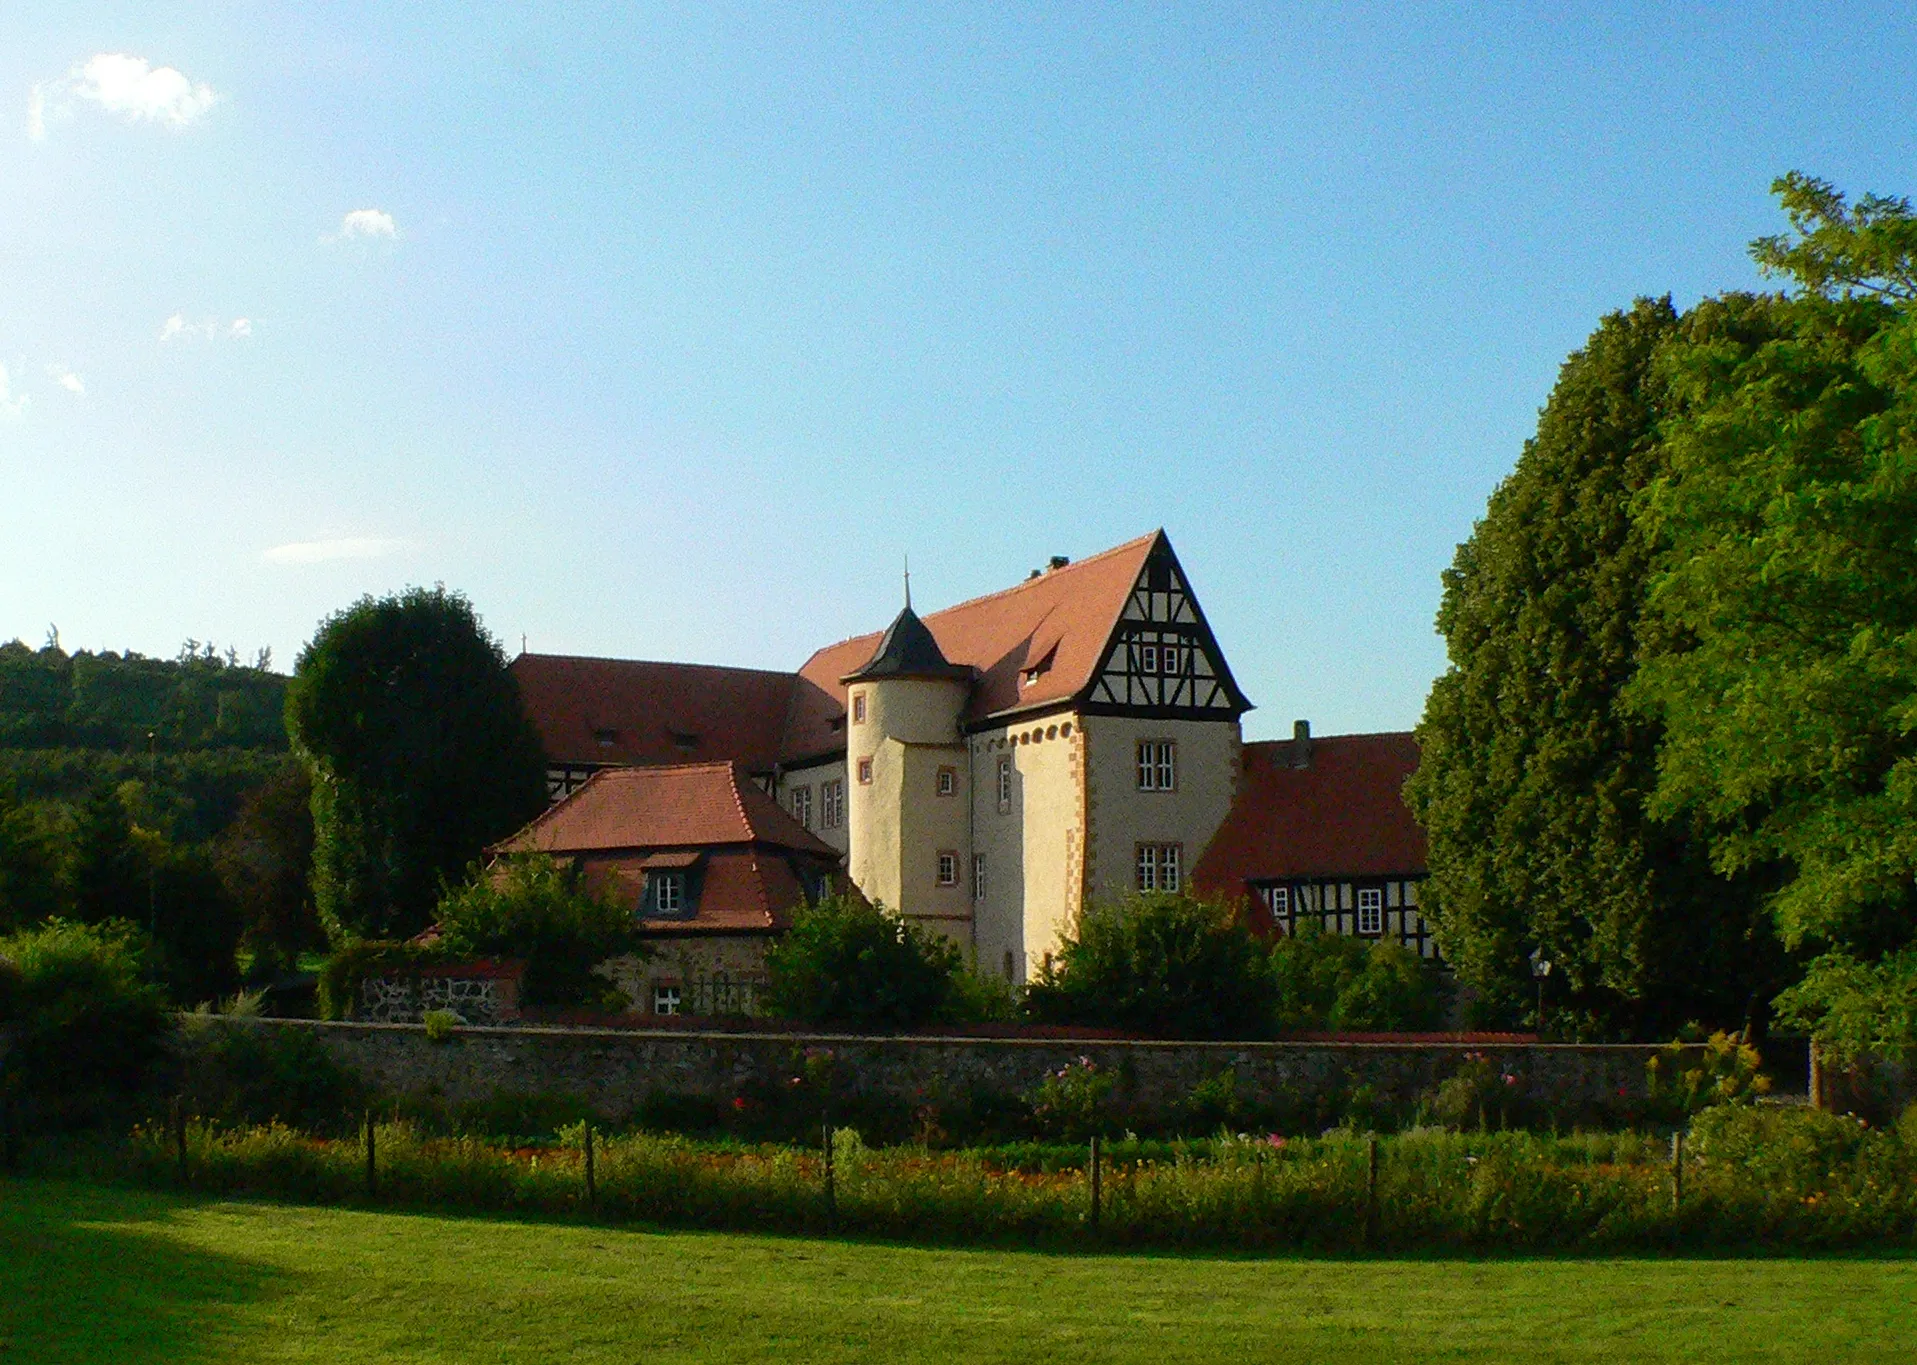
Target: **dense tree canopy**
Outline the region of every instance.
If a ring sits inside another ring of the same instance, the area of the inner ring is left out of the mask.
[[[544,854],[507,857],[487,869],[475,869],[465,883],[447,894],[438,907],[439,950],[451,959],[508,958],[524,962],[523,1001],[530,1006],[552,1008],[590,1008],[619,1013],[630,1006],[608,979],[593,970],[611,958],[647,951],[631,906],[587,886],[576,866],[560,864]]]
[[[1534,1012],[1528,955],[1536,950],[1554,965],[1547,1009],[1556,1027],[1648,1036],[1696,1017],[1741,1022],[1766,969],[1765,935],[1753,890],[1712,873],[1708,843],[1691,820],[1659,820],[1645,809],[1656,780],[1660,727],[1624,704],[1621,694],[1645,658],[1669,648],[1668,632],[1644,610],[1657,544],[1632,513],[1633,500],[1665,467],[1659,429],[1668,405],[1657,359],[1681,327],[1669,300],[1640,300],[1631,310],[1606,317],[1584,347],[1567,360],[1531,440],[1446,575],[1438,625],[1447,642],[1451,667],[1433,686],[1419,731],[1422,764],[1406,792],[1429,836],[1431,877],[1422,898],[1444,951],[1488,1018],[1512,1020]]]
[[[507,835],[538,811],[544,801],[543,758],[500,645],[486,632],[466,598],[437,587],[376,600],[368,597],[326,620],[299,658],[287,701],[288,729],[312,776],[315,836],[314,891],[321,918],[336,940],[405,936],[429,924],[442,886],[459,878],[486,845]]]
[[[1667,466],[1641,501],[1643,519],[1669,546],[1653,596],[1657,610],[1685,632],[1690,646],[1649,663],[1633,692],[1666,726],[1656,807],[1676,817],[1698,811],[1725,829],[1715,853],[1726,871],[1778,865],[1784,881],[1772,904],[1785,939],[1825,954],[1785,1004],[1840,1044],[1903,1050],[1917,1043],[1912,1005],[1917,990],[1917,688],[1917,223],[1907,202],[1871,196],[1852,211],[1830,186],[1796,175],[1777,184],[1799,236],[1755,243],[1759,264],[1795,277],[1803,293],[1786,301],[1702,305],[1689,343],[1668,355],[1670,382],[1684,402],[1667,429]]]
[[[767,951],[767,1004],[775,1015],[820,1024],[879,1031],[915,1028],[941,1018],[951,1003],[961,959],[957,948],[947,939],[855,896],[831,895],[796,911],[791,927]]]

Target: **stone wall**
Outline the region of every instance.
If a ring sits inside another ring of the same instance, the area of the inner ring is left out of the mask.
[[[752,1085],[783,1085],[797,1072],[808,1049],[829,1049],[840,1081],[856,1091],[888,1093],[906,1100],[978,1089],[1013,1095],[1029,1090],[1047,1074],[1085,1057],[1118,1075],[1123,1103],[1141,1114],[1162,1111],[1187,1099],[1194,1087],[1230,1068],[1243,1099],[1295,1108],[1364,1084],[1382,1101],[1407,1104],[1455,1072],[1468,1054],[1482,1055],[1508,1077],[1512,1099],[1560,1113],[1625,1106],[1644,1096],[1650,1045],[1503,1044],[1432,1042],[1289,1042],[1231,1043],[727,1033],[685,1030],[566,1029],[533,1027],[460,1029],[449,1042],[431,1043],[419,1026],[263,1019],[245,1026],[310,1029],[338,1061],[381,1092],[434,1095],[455,1103],[483,1099],[497,1092],[577,1095],[608,1119],[623,1119],[654,1092],[704,1095],[727,1102]]]

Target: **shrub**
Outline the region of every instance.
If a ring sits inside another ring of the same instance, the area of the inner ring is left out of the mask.
[[[249,1025],[243,1014],[228,1016],[241,1022],[225,1022],[203,1013],[188,1017],[180,1036],[184,1098],[192,1114],[226,1124],[283,1123],[314,1131],[336,1131],[351,1125],[353,1115],[365,1096],[359,1081],[333,1061],[320,1039],[303,1028]]]
[[[422,1017],[425,1036],[430,1043],[445,1043],[452,1039],[461,1021],[459,1016],[451,1010],[436,1009],[426,1011]]]
[[[953,979],[961,964],[957,946],[877,906],[846,896],[830,896],[796,913],[791,929],[768,949],[766,1003],[775,1016],[857,1029],[900,1030],[921,1026],[941,1017],[953,999]]]
[[[966,965],[956,969],[951,978],[951,987],[943,1017],[944,1021],[959,1024],[1012,1022],[1018,1018],[1019,1002],[1017,989],[1002,977]]]
[[[1673,1041],[1647,1062],[1648,1091],[1652,1109],[1672,1117],[1692,1115],[1712,1105],[1746,1103],[1770,1090],[1769,1079],[1759,1074],[1761,1059],[1758,1049],[1719,1030],[1700,1047]]]
[[[439,955],[437,949],[411,943],[375,940],[368,940],[349,945],[338,950],[329,958],[319,975],[317,992],[320,1015],[326,1019],[346,1018],[359,1007],[362,986],[365,980],[392,972],[409,970],[436,961]]]
[[[1047,1075],[1024,1097],[1030,1108],[1034,1124],[1041,1135],[1071,1141],[1083,1140],[1112,1126],[1110,1108],[1116,1078],[1085,1056]]]
[[[87,926],[57,919],[0,939],[0,957],[12,966],[0,974],[0,1026],[12,1035],[13,1043],[6,1065],[10,1084],[25,1101],[34,1122],[64,1127],[99,1119],[151,1081],[170,1023],[163,992],[143,979],[145,942],[137,928],[120,920]]]
[[[503,858],[488,869],[474,869],[466,883],[443,897],[438,907],[439,951],[448,958],[510,958],[524,961],[523,1001],[531,1007],[587,1008],[618,1012],[630,1007],[621,993],[593,969],[610,958],[646,952],[634,913],[609,894],[588,889],[576,867],[562,865],[543,853]]]
[[[1434,1116],[1445,1126],[1458,1131],[1507,1127],[1520,1089],[1516,1075],[1502,1071],[1482,1053],[1473,1052],[1465,1054],[1456,1072],[1437,1086],[1429,1098]]]
[[[1113,1027],[1150,1035],[1205,1038],[1262,1037],[1269,1031],[1269,1013],[1261,947],[1238,917],[1225,908],[1181,895],[1147,894],[1112,905],[1088,907],[1064,942],[1056,961],[1027,992],[1027,1009],[1038,1022]]]
[[[1443,1026],[1447,1003],[1439,977],[1406,947],[1386,941],[1372,942],[1324,932],[1316,925],[1305,925],[1298,933],[1278,939],[1270,951],[1269,966],[1274,1024],[1281,1031],[1427,1031]]]

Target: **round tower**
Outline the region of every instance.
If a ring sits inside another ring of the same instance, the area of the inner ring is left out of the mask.
[[[948,662],[931,632],[907,604],[887,629],[870,661],[841,680],[847,688],[848,870],[853,883],[869,898],[969,943],[969,791],[960,720],[971,692],[973,669]]]

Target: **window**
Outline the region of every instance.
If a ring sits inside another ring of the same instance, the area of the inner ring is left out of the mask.
[[[975,854],[973,860],[973,900],[978,901],[983,901],[986,894],[986,858],[984,854]]]
[[[652,872],[649,878],[654,913],[660,915],[672,915],[680,912],[684,902],[684,873],[678,871]]]
[[[997,759],[996,781],[997,801],[1000,812],[1009,812],[1012,804],[1012,761],[1009,756],[1002,756]]]
[[[857,769],[857,781],[863,785],[870,785],[873,780],[873,759],[866,757],[858,760]]]
[[[844,788],[842,779],[833,779],[820,784],[819,798],[821,826],[832,830],[841,827],[844,822]]]
[[[866,694],[861,691],[854,693],[852,701],[853,705],[853,724],[864,724],[867,716]]]
[[[955,767],[941,767],[937,770],[935,788],[937,796],[948,797],[955,795],[957,783],[957,771]]]
[[[599,747],[606,748],[614,747],[618,740],[618,730],[611,728],[599,728],[592,731],[595,742]]]
[[[678,986],[655,986],[653,993],[654,1013],[658,1015],[679,1015],[681,1007],[681,992]]]
[[[947,887],[956,885],[958,878],[958,858],[955,851],[939,851],[937,855],[937,885]]]
[[[812,828],[812,789],[810,785],[803,785],[794,788],[791,792],[791,812],[796,820],[804,827],[808,829]]]
[[[1381,935],[1383,931],[1383,891],[1376,888],[1360,888],[1357,894],[1358,923],[1357,930],[1359,935]]]
[[[1158,673],[1158,646],[1154,644],[1141,644],[1137,646],[1138,671],[1148,675]]]
[[[1268,891],[1269,905],[1274,917],[1281,917],[1287,915],[1290,910],[1290,891],[1288,887],[1272,887]]]
[[[1176,785],[1176,742],[1165,740],[1146,740],[1137,744],[1137,786],[1140,791],[1172,791]]]
[[[1181,844],[1138,844],[1137,849],[1137,889],[1141,891],[1177,892],[1180,884]]]
[[[1164,676],[1175,677],[1183,675],[1187,670],[1188,651],[1185,646],[1166,644],[1160,648],[1160,671]]]

